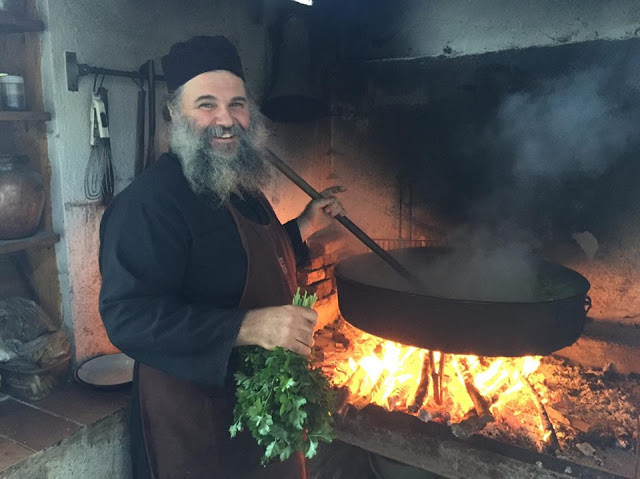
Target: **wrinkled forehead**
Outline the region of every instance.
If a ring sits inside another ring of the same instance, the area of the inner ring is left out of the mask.
[[[225,70],[217,70],[200,74],[191,79],[183,85],[182,92],[182,101],[183,105],[188,105],[202,98],[212,99],[222,103],[228,103],[240,99],[247,100],[247,95],[244,81],[241,78],[230,72]]]

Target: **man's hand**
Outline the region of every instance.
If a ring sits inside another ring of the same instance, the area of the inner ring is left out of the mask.
[[[325,198],[310,201],[301,215],[297,218],[297,222],[303,243],[310,236],[317,231],[326,227],[331,223],[332,218],[338,215],[344,215],[345,211],[339,199],[334,196],[334,194],[346,191],[346,188],[339,186],[333,186],[319,193]]]
[[[236,346],[251,345],[258,345],[270,351],[279,346],[305,356],[310,354],[313,343],[313,336],[314,328],[317,322],[317,314],[314,310],[300,306],[286,305],[251,310],[246,313],[236,341]]]

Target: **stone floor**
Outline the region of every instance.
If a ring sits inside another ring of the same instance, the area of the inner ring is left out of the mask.
[[[0,393],[0,477],[5,477],[5,473],[9,475],[9,469],[13,469],[55,445],[80,434],[84,429],[117,412],[125,409],[129,400],[129,389],[114,391],[101,391],[90,389],[74,383],[69,383],[62,389],[39,401],[24,401]]]
[[[127,407],[129,400],[129,390],[103,391],[88,388],[72,382],[62,389],[41,401],[24,401],[0,393],[0,479],[115,479],[126,479],[130,477],[128,457],[128,440],[126,432]],[[390,461],[336,439],[332,444],[322,444],[316,457],[308,463],[309,479],[399,479],[397,469],[385,473],[381,466],[389,467]],[[423,479],[439,477],[405,465],[401,477]],[[377,470],[372,465],[372,461],[378,465]]]

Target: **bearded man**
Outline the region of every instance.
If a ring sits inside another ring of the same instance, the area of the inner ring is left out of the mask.
[[[207,478],[305,478],[304,459],[299,455],[263,468],[259,464],[262,451],[246,432],[231,440],[229,432],[235,400],[233,377],[236,346],[251,345],[272,349],[279,346],[303,355],[309,355],[317,315],[313,310],[290,305],[294,291],[296,261],[305,260],[305,239],[344,211],[332,193],[344,190],[338,186],[322,192],[329,197],[309,203],[300,217],[281,225],[260,189],[269,175],[259,153],[265,136],[263,126],[247,96],[242,66],[236,50],[225,37],[196,37],[173,46],[162,62],[170,97],[170,149],[116,197],[103,216],[100,232],[100,267],[102,278],[99,307],[110,341],[135,360],[131,421],[131,450],[135,478]]]

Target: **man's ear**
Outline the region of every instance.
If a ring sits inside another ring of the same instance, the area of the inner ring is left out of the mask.
[[[167,105],[165,105],[162,110],[162,116],[165,121],[169,123],[172,119],[174,113],[172,109]]]

